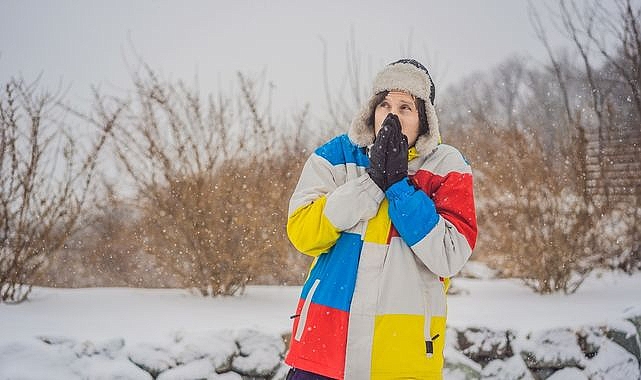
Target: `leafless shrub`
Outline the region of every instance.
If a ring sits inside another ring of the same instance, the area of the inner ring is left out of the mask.
[[[79,223],[82,227],[69,236],[63,247],[52,253],[46,266],[42,268],[37,284],[45,286],[64,287],[89,287],[100,286],[111,287],[115,286],[155,288],[160,287],[178,287],[182,284],[161,271],[154,256],[146,254],[142,249],[143,235],[138,222],[139,212],[130,200],[118,197],[112,189],[107,189],[107,194],[96,201],[91,210],[88,210]]]
[[[245,162],[233,160],[225,161],[215,175],[178,179],[143,205],[143,215],[140,220],[142,233],[146,238],[143,248],[149,253],[157,257],[163,273],[177,274],[185,287],[200,289],[203,294],[235,294],[242,291],[249,282],[259,277],[261,283],[273,283],[275,278],[280,282],[298,282],[301,276],[292,271],[291,249],[284,232],[287,204],[287,197],[294,185],[295,173],[281,173],[288,166],[282,159],[267,157],[263,159],[253,159]]]
[[[85,153],[81,149],[81,144],[63,126],[64,107],[60,105],[60,96],[39,89],[38,81],[28,84],[21,80],[13,79],[4,85],[0,100],[0,193],[0,302],[21,302],[28,296],[39,270],[51,253],[62,246],[67,238],[74,230],[89,196],[98,157],[113,126],[110,122],[104,123],[97,139]],[[110,116],[111,121],[118,117],[120,110],[116,109]]]
[[[531,7],[531,14],[537,35],[546,48],[556,76],[556,82],[565,95],[562,99],[570,125],[576,126],[586,144],[583,148],[585,157],[581,173],[584,184],[585,197],[595,205],[599,218],[594,223],[602,234],[597,241],[597,249],[602,250],[602,262],[629,271],[641,267],[641,246],[638,242],[641,235],[641,158],[641,130],[637,127],[641,121],[641,8],[638,3],[630,0],[615,0],[607,8],[602,2],[594,1],[579,2],[572,0],[564,0],[555,4],[558,28],[565,33],[579,62],[575,77],[569,75],[561,69],[559,56],[551,48],[535,7]],[[586,102],[576,107],[571,103],[568,89],[577,83],[583,87]],[[621,216],[616,228],[604,228],[613,224],[610,218],[614,215]],[[613,237],[609,232],[620,231],[624,236]]]
[[[263,283],[299,283],[304,273],[301,255],[294,255],[285,233],[287,202],[301,166],[308,154],[307,147],[314,143],[314,135],[307,133],[307,113],[306,109],[292,121],[272,118],[268,102],[263,101],[265,87],[263,82],[238,74],[238,94],[209,96],[205,103],[197,90],[182,83],[163,82],[149,67],[133,76],[136,92],[126,111],[126,123],[120,123],[114,132],[115,150],[122,169],[129,176],[118,179],[134,188],[132,200],[135,238],[138,249],[132,249],[154,258],[155,272],[167,277],[168,283],[198,289],[204,295],[239,294],[251,280]]]
[[[582,125],[573,121],[581,119],[580,114],[573,114],[572,123],[564,117],[563,110],[544,106],[563,95],[557,84],[543,92],[539,87],[540,82],[554,80],[555,76],[549,72],[527,68],[523,60],[510,59],[492,72],[475,76],[475,91],[470,91],[464,86],[454,88],[446,96],[445,107],[453,107],[442,117],[444,134],[470,158],[474,168],[480,234],[475,257],[485,261],[505,276],[521,278],[526,284],[539,293],[574,292],[591,270],[598,257],[595,245],[594,225],[597,212],[585,188],[586,164],[586,141]],[[548,143],[550,136],[556,139],[557,146],[551,149]],[[546,129],[558,129],[553,134],[544,133]],[[492,86],[493,82],[507,85]]]
[[[477,257],[487,262],[504,276],[522,278],[526,284],[536,291],[545,294],[558,291],[574,292],[592,268],[596,253],[591,249],[595,238],[592,229],[590,207],[576,191],[557,179],[565,174],[558,170],[535,137],[516,129],[503,129],[486,126],[482,130],[478,128],[468,132],[475,143],[473,147],[463,143],[462,150],[471,152],[471,157],[475,164],[475,183],[478,202],[478,219],[480,230],[477,248]]]
[[[617,12],[611,12],[596,1],[585,2],[563,1],[557,3],[559,28],[567,34],[571,50],[554,51],[548,42],[546,32],[534,7],[532,13],[534,29],[549,52],[549,65],[527,66],[522,60],[510,59],[489,73],[480,73],[467,79],[446,94],[441,112],[442,130],[446,140],[461,148],[471,160],[475,173],[479,223],[479,240],[475,254],[505,275],[519,277],[537,292],[575,291],[589,272],[596,267],[618,268],[630,272],[639,268],[640,248],[638,243],[640,207],[639,188],[639,113],[636,98],[638,91],[638,54],[639,7],[629,0],[615,0]]]

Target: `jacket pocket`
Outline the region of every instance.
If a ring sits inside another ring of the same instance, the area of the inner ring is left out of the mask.
[[[294,340],[299,341],[301,340],[303,332],[304,332],[307,318],[312,299],[317,288],[320,282],[320,279],[316,279],[313,284],[308,293],[303,305],[299,319],[297,328],[294,336]]]

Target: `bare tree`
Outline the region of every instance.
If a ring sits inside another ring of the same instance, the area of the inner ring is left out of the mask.
[[[100,130],[97,139],[86,152],[82,151],[78,139],[61,124],[65,110],[60,104],[61,96],[39,90],[38,81],[28,84],[18,79],[13,79],[4,85],[0,101],[0,302],[20,302],[27,299],[39,270],[52,252],[61,247],[75,228],[90,194],[98,158],[116,119],[119,115],[120,109],[113,111]]]
[[[591,101],[582,107],[573,108],[567,89],[571,85],[572,79],[560,74],[558,55],[551,48],[535,8],[531,7],[533,22],[539,38],[547,48],[549,58],[556,70],[558,83],[564,91],[568,118],[575,131],[569,146],[582,150],[574,155],[580,158],[574,168],[583,180],[584,197],[598,209],[596,213],[602,215],[611,214],[614,208],[623,210],[624,220],[631,220],[628,233],[634,236],[641,236],[640,222],[641,194],[641,120],[641,4],[630,0],[614,0],[606,6],[603,2],[595,1],[581,2],[565,0],[559,2],[556,20],[561,31],[565,32],[580,62],[581,76],[573,80],[583,83],[585,97]],[[632,261],[623,265],[626,269],[641,266],[641,243],[612,250],[613,259],[624,254]],[[583,109],[579,113],[574,109]]]
[[[511,56],[488,73],[477,72],[465,78],[459,83],[453,86],[442,96],[440,114],[441,124],[443,124],[443,134],[448,134],[451,125],[458,133],[458,127],[473,126],[487,126],[503,128],[522,128],[518,115],[523,113],[522,109],[527,98],[526,81],[529,70],[523,57],[518,56]]]
[[[489,263],[504,274],[522,278],[536,291],[544,293],[558,291],[573,292],[591,270],[598,265],[616,266],[629,270],[636,267],[633,260],[637,257],[634,240],[611,235],[615,229],[611,219],[617,216],[628,222],[639,209],[628,204],[623,210],[597,207],[589,190],[590,156],[589,128],[596,128],[598,121],[591,122],[592,91],[587,78],[566,53],[554,54],[551,65],[529,68],[519,67],[518,60],[508,60],[489,73],[479,73],[455,86],[446,94],[441,117],[444,134],[473,161],[477,180],[480,234],[476,257]],[[625,98],[609,96],[604,112],[604,125],[611,126],[612,108],[625,106]],[[629,223],[629,233],[633,236],[635,223]],[[616,85],[607,92],[613,95],[617,90]],[[520,83],[519,87],[503,83]],[[509,78],[522,78],[511,82]]]
[[[328,132],[335,135],[338,131],[343,132],[350,123],[361,105],[362,100],[366,98],[369,92],[369,88],[364,84],[369,81],[362,77],[367,74],[363,69],[363,60],[362,55],[358,52],[354,34],[352,32],[349,42],[345,48],[346,65],[347,69],[343,78],[339,81],[340,85],[338,88],[331,84],[328,69],[328,59],[326,42],[322,39],[323,49],[323,70],[324,90],[326,101],[326,111],[330,119],[324,122],[328,125]]]

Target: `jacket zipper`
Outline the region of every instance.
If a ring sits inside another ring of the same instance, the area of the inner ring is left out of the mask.
[[[296,341],[300,341],[302,337],[305,327],[307,316],[312,299],[317,287],[320,283],[320,279],[316,279],[313,284],[306,298],[301,311],[300,317],[297,328],[294,338]]]

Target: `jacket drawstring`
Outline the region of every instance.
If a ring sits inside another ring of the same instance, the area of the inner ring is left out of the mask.
[[[438,338],[438,334],[433,338],[431,336],[431,320],[432,314],[429,305],[426,292],[424,294],[424,319],[425,317],[424,326],[424,337],[426,348],[426,355],[429,359],[433,356],[434,350],[433,343],[433,339]]]

